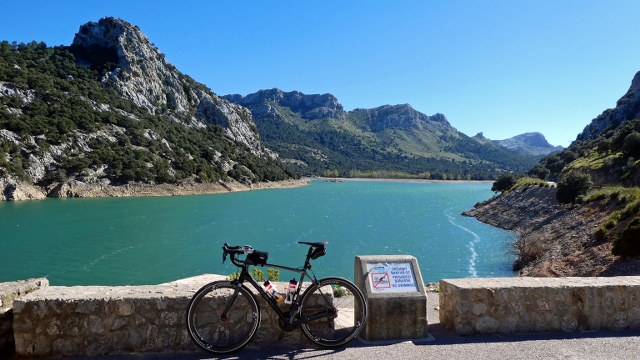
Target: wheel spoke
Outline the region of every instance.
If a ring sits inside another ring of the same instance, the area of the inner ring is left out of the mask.
[[[260,318],[259,310],[254,297],[243,285],[238,290],[235,285],[225,281],[211,283],[204,287],[195,294],[190,303],[187,316],[187,322],[189,333],[193,339],[201,348],[214,353],[228,353],[239,349],[247,343],[255,333],[259,324]]]
[[[322,279],[318,286],[313,286],[303,295],[302,304],[301,318],[306,320],[302,325],[303,330],[310,339],[320,345],[333,347],[342,345],[350,341],[358,335],[362,329],[366,315],[366,307],[363,296],[354,284],[345,279],[337,278]]]

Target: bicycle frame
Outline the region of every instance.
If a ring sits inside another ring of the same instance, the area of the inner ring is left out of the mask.
[[[300,274],[300,279],[288,315],[279,308],[277,303],[263,288],[249,273],[249,267],[254,265],[249,264],[244,260],[236,259],[234,255],[231,255],[231,262],[242,269],[238,278],[231,282],[237,284],[236,289],[228,304],[223,312],[223,318],[231,307],[241,287],[245,281],[251,284],[265,300],[276,313],[286,326],[290,326],[324,317],[327,314],[317,314],[313,316],[309,316],[302,319],[298,318],[298,314],[301,296],[302,285],[305,278],[309,278],[312,286],[319,282],[313,272],[311,276],[306,270],[311,270],[309,254],[302,268],[295,268],[281,265],[264,263],[264,266],[280,269]]]

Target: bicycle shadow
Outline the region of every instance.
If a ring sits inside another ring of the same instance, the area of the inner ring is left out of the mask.
[[[237,352],[227,355],[214,356],[201,352],[174,354],[170,357],[166,357],[164,354],[157,357],[153,357],[135,358],[141,360],[166,360],[170,359],[181,360],[207,360],[220,359],[233,360],[276,359],[312,359],[329,355],[335,355],[345,350],[346,348],[331,349],[317,348],[297,348],[286,346],[253,347],[249,346],[244,348]],[[111,357],[109,360],[113,360]]]

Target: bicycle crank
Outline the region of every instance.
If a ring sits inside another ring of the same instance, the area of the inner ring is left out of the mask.
[[[283,318],[279,318],[278,324],[281,329],[286,332],[290,332],[296,329],[298,325],[297,323],[289,323],[285,320],[290,318],[290,311],[288,311],[284,313],[285,316],[283,320]]]

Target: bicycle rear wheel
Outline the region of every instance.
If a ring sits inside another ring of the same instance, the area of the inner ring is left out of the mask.
[[[306,336],[315,343],[326,347],[336,347],[346,344],[359,335],[366,321],[367,309],[364,297],[359,289],[351,282],[342,278],[326,278],[320,280],[318,284],[310,286],[302,295],[301,306],[301,326]]]
[[[228,281],[216,281],[201,288],[191,299],[187,312],[187,325],[190,336],[198,346],[207,351],[220,354],[236,351],[248,343],[255,334],[260,322],[260,313],[258,305],[254,297],[246,286],[233,284]],[[225,309],[227,308],[226,316],[222,316]]]

